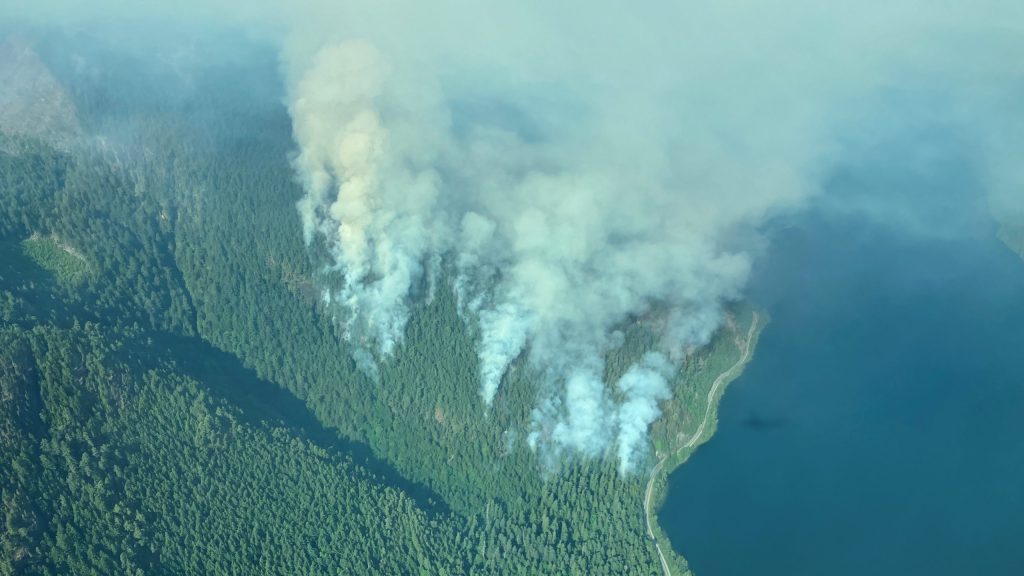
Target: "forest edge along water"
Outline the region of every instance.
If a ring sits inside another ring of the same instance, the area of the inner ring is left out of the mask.
[[[698,575],[732,576],[754,572],[779,576],[925,573],[938,576],[967,573],[1007,576],[1024,573],[1024,562],[1015,552],[1024,510],[1019,486],[1024,485],[1024,459],[1018,439],[1024,434],[1018,415],[1024,396],[1018,369],[1024,319],[1024,264],[987,229],[941,238],[914,238],[845,216],[794,227],[773,240],[772,278],[755,287],[756,298],[772,314],[772,326],[759,344],[758,356],[722,403],[715,438],[669,478],[666,498],[658,514],[660,527]],[[778,426],[750,426],[751,414],[765,415]]]
[[[673,453],[662,456],[652,470],[646,487],[644,499],[644,513],[648,537],[654,541],[663,572],[667,576],[671,576],[671,570],[663,552],[661,546],[652,529],[651,518],[651,502],[656,480],[661,472],[665,463],[671,455],[677,455],[683,451],[693,449],[703,437],[709,418],[715,413],[717,404],[716,398],[720,398],[720,388],[737,377],[743,368],[750,360],[753,343],[757,333],[763,326],[760,316],[755,310],[745,339],[741,339],[739,333],[735,335],[734,341],[741,354],[737,362],[719,375],[714,381],[707,395],[706,408],[701,423],[690,439]],[[735,333],[737,329],[734,322],[730,322],[730,327]]]

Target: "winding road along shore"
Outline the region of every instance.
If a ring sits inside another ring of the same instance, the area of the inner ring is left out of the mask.
[[[713,383],[708,393],[706,409],[702,421],[687,443],[677,449],[674,453],[663,456],[652,470],[645,492],[644,503],[644,510],[647,532],[650,539],[654,540],[661,564],[665,576],[671,576],[671,570],[663,553],[660,544],[654,536],[651,523],[651,514],[650,505],[655,481],[669,456],[680,452],[685,449],[693,448],[701,439],[710,416],[715,397],[720,387],[726,382],[734,378],[737,372],[748,362],[751,352],[751,345],[760,320],[758,313],[754,312],[750,326],[745,341],[736,336],[736,344],[742,351],[740,357],[737,362],[718,376]]]

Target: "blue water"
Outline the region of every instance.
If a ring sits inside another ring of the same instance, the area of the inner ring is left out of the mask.
[[[946,201],[946,208],[922,216],[916,233],[902,222],[880,222],[857,211],[839,213],[828,208],[778,230],[754,282],[753,299],[769,311],[772,318],[744,375],[729,387],[720,407],[718,432],[670,477],[668,498],[658,516],[668,536],[699,576],[791,576],[1024,575],[1024,262],[998,242],[970,181],[901,173],[894,176],[838,182],[836,188],[868,187],[878,193],[893,187],[926,188]]]

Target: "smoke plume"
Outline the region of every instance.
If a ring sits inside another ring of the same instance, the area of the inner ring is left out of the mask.
[[[850,140],[869,147],[875,133],[897,126],[911,113],[963,141],[983,173],[994,209],[1024,213],[1020,156],[1024,75],[1024,3],[1017,1],[871,0],[844,7],[807,0],[696,3],[649,1],[612,6],[584,2],[353,1],[343,2],[261,0],[214,4],[192,0],[140,7],[122,0],[107,0],[106,11],[60,0],[43,0],[12,10],[23,18],[89,21],[93,14],[117,14],[125,23],[145,12],[162,24],[182,10],[200,24],[228,23],[279,42],[297,153],[293,163],[306,192],[297,205],[306,241],[323,261],[324,300],[339,320],[365,370],[399,350],[411,309],[434,290],[454,289],[462,315],[478,337],[481,413],[498,401],[510,365],[522,358],[543,380],[528,435],[530,445],[547,456],[615,456],[623,473],[636,469],[647,449],[646,431],[658,415],[686,349],[702,346],[719,329],[727,302],[739,298],[762,242],[757,231],[772,217],[805,207],[845,157]],[[655,310],[667,320],[658,348],[614,382],[605,382],[605,354],[621,342],[620,327]],[[889,210],[881,204],[866,212],[885,215]]]
[[[1021,56],[1020,37],[1003,25],[1017,8],[993,1],[989,12],[914,2],[885,3],[839,14],[805,1],[780,3],[694,5],[681,9],[662,4],[606,10],[570,3],[572,8],[499,7],[491,15],[457,1],[433,7],[429,16],[409,5],[407,14],[424,16],[425,30],[403,34],[388,27],[389,10],[355,12],[353,31],[288,63],[295,80],[290,105],[300,152],[296,165],[308,192],[299,204],[308,243],[323,238],[345,282],[330,298],[341,305],[350,338],[386,357],[395,350],[424,277],[442,260],[452,262],[460,311],[478,328],[481,410],[493,405],[511,363],[522,356],[545,379],[530,426],[529,444],[550,456],[615,454],[622,474],[635,469],[647,449],[646,431],[659,415],[684,349],[702,346],[720,326],[725,304],[740,296],[759,246],[757,227],[774,215],[797,209],[817,192],[843,152],[843,138],[860,136],[884,118],[888,91],[911,90],[926,99],[953,94],[940,119],[988,139],[987,150],[1015,150],[987,131],[992,116],[976,118],[968,107],[992,97],[989,88],[1006,89],[1011,77],[1003,66],[982,60],[1008,49]],[[615,382],[604,382],[604,357],[619,341],[619,327],[656,309],[667,310],[668,326],[660,346]],[[986,91],[967,87],[982,81]]]
[[[408,301],[422,278],[430,256],[446,251],[449,234],[435,217],[441,182],[436,168],[441,151],[438,139],[443,137],[444,127],[431,124],[437,104],[429,96],[428,87],[420,83],[412,93],[404,93],[399,107],[389,108],[387,100],[395,90],[390,67],[370,44],[356,41],[326,47],[318,52],[295,89],[290,108],[294,123],[294,134],[301,151],[295,163],[307,193],[298,205],[307,244],[318,234],[324,238],[334,261],[329,265],[344,274],[344,287],[328,293],[328,301],[337,302],[348,310],[346,333],[361,345],[375,344],[384,355],[390,355],[401,338],[409,314]]]

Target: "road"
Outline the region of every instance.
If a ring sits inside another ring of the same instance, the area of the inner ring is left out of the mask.
[[[737,362],[718,376],[713,383],[707,397],[707,403],[705,412],[702,422],[686,444],[677,449],[675,453],[695,446],[701,439],[710,416],[714,398],[721,386],[727,381],[735,377],[735,373],[743,367],[749,359],[751,352],[751,344],[760,319],[755,311],[745,341],[741,341],[737,334],[736,341],[737,346],[743,350]],[[644,510],[647,532],[649,537],[654,540],[662,567],[665,576],[671,576],[671,570],[660,547],[660,543],[655,539],[651,525],[650,503],[655,481],[669,455],[666,455],[659,460],[657,464],[652,470],[646,489],[644,501]]]

